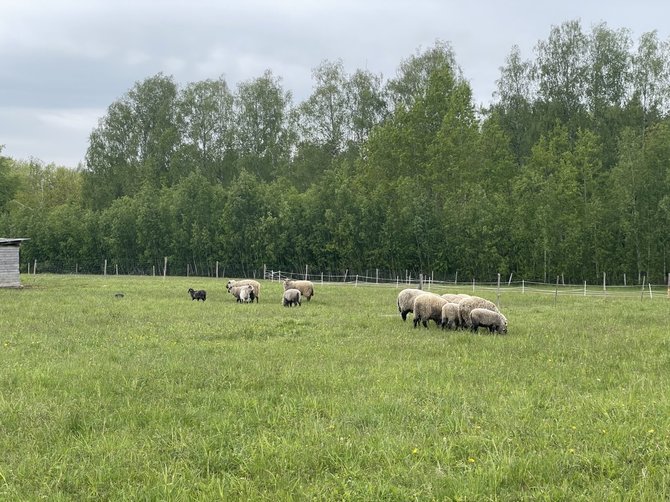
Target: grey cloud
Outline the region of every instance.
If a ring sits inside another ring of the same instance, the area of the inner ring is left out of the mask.
[[[58,0],[14,0],[3,6],[0,29],[0,144],[6,144],[3,154],[23,158],[32,156],[73,166],[84,157],[88,135],[97,123],[97,118],[77,110],[104,110],[139,81],[163,71],[181,84],[223,76],[231,87],[261,75],[267,68],[282,80],[285,89],[294,95],[294,103],[306,99],[312,90],[311,71],[324,60],[341,59],[349,72],[363,67],[388,79],[394,76],[401,61],[439,40],[450,42],[466,79],[472,84],[476,105],[490,100],[500,68],[513,45],[518,44],[524,56],[531,59],[536,42],[548,36],[551,26],[579,17],[585,29],[603,20],[612,28],[627,27],[640,36],[666,15],[670,7],[648,0],[633,3],[616,0],[589,2],[570,0],[551,4],[529,0],[461,2],[434,0],[319,0],[174,1],[122,0]],[[70,117],[71,121],[39,121],[45,117]],[[88,131],[76,117],[91,121]]]

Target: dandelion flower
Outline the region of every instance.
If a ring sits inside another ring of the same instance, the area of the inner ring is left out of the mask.
[[[468,457],[468,462],[471,463],[475,463],[475,459],[471,457],[469,459]]]

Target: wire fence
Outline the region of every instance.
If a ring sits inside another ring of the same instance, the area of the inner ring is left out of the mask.
[[[310,274],[308,270],[298,273],[265,270],[264,279],[272,281],[282,281],[286,279],[303,279],[324,284],[369,287],[377,286],[401,288],[416,287],[428,291],[440,293],[452,292],[465,293],[472,293],[485,291],[498,294],[511,292],[559,296],[606,297],[611,296],[643,299],[648,298],[670,298],[670,282],[666,285],[657,284],[653,285],[643,280],[642,285],[628,285],[588,284],[585,280],[582,285],[562,283],[558,281],[554,284],[543,282],[522,280],[501,282],[500,280],[487,282],[474,279],[466,282],[433,280],[431,276],[424,278],[420,273],[418,277],[408,275],[402,280],[399,275],[394,278],[380,276],[377,272],[374,276],[359,274],[350,274],[314,273]]]
[[[579,284],[566,283],[558,276],[555,283],[527,280],[512,281],[512,275],[505,282],[499,273],[495,281],[486,281],[474,279],[459,280],[457,273],[452,279],[435,280],[433,273],[427,274],[406,270],[402,273],[380,269],[367,270],[361,273],[353,273],[348,270],[342,271],[310,271],[309,266],[298,272],[290,271],[272,270],[265,265],[261,268],[251,268],[214,262],[205,268],[187,265],[176,270],[165,257],[163,262],[148,268],[134,267],[128,270],[121,268],[115,263],[105,260],[97,267],[64,266],[48,262],[40,263],[36,260],[21,264],[20,269],[21,273],[33,274],[42,273],[108,275],[149,275],[166,277],[193,276],[220,278],[243,278],[264,279],[270,281],[282,281],[286,279],[304,279],[323,284],[359,286],[364,287],[376,286],[393,287],[397,289],[415,287],[440,293],[453,292],[467,293],[484,292],[512,292],[560,296],[604,297],[611,296],[643,299],[648,298],[670,298],[670,275],[667,284],[647,282],[645,275],[640,277],[641,283],[635,284],[626,284],[626,276],[623,274],[623,284],[609,284],[605,273],[600,284],[583,282]]]

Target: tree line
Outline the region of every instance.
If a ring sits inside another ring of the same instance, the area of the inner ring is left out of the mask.
[[[361,271],[378,268],[403,276],[405,270],[487,280],[499,274],[548,281],[559,275],[570,282],[599,281],[604,275],[665,282],[668,270],[670,207],[670,71],[669,44],[652,31],[633,40],[629,31],[600,24],[585,30],[578,20],[552,27],[547,39],[537,42],[532,59],[524,59],[517,46],[512,48],[501,70],[491,106],[476,108],[470,86],[449,43],[440,42],[401,61],[395,77],[387,80],[364,69],[347,74],[341,61],[325,61],[313,71],[312,95],[298,104],[271,71],[231,89],[223,78],[180,85],[162,73],[141,80],[109,107],[90,136],[85,163],[74,169],[0,157],[0,235],[30,237],[21,250],[24,261],[39,260],[47,269],[98,272],[105,258],[125,273],[148,273],[168,256],[173,273],[213,274],[216,261],[233,274],[248,274],[267,265],[277,270]]]

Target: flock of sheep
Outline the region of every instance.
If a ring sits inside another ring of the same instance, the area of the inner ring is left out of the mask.
[[[406,320],[408,313],[412,312],[414,316],[414,328],[422,323],[424,327],[428,328],[428,322],[432,320],[443,329],[470,329],[475,332],[481,327],[488,328],[491,333],[507,334],[507,320],[494,303],[481,297],[464,294],[447,294],[439,295],[418,289],[407,288],[398,293],[397,301],[398,309],[403,320]]]
[[[296,305],[300,307],[303,297],[309,301],[314,294],[314,285],[311,281],[305,280],[295,280],[287,279],[283,281],[284,290],[282,297],[282,304],[288,307]],[[258,281],[250,279],[244,279],[242,280],[229,280],[226,286],[228,292],[232,294],[238,303],[252,303],[254,300],[259,303],[261,285]],[[206,301],[206,291],[189,288],[188,291],[192,300],[202,301]]]
[[[415,328],[421,323],[427,328],[430,319],[443,329],[470,329],[476,333],[479,327],[488,328],[491,333],[507,334],[507,320],[494,303],[481,297],[464,294],[447,294],[439,295],[418,289],[408,288],[401,291],[397,298],[397,306],[404,322],[407,318],[408,313],[412,312],[414,316],[413,324]],[[288,307],[301,305],[303,297],[309,301],[314,294],[314,285],[311,281],[285,279],[283,283],[282,305]],[[261,285],[258,281],[250,279],[229,280],[226,286],[227,289],[239,303],[259,302]],[[206,291],[189,288],[188,292],[193,300],[206,301]]]

